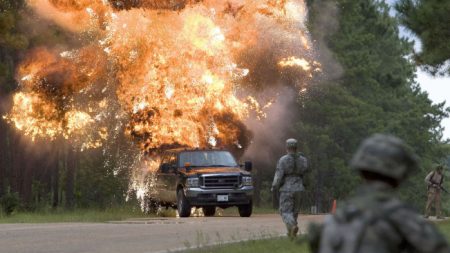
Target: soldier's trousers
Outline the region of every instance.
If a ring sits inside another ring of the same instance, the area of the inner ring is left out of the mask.
[[[436,216],[440,216],[441,214],[441,201],[440,190],[435,188],[430,188],[428,191],[428,197],[426,205],[425,215],[428,216],[430,215],[431,208],[434,202],[436,212]]]
[[[301,192],[280,192],[279,209],[282,219],[286,226],[289,232],[292,227],[297,226],[297,220],[300,209],[300,197]]]

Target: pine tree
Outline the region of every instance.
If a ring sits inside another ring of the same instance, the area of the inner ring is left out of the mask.
[[[310,156],[311,164],[315,180],[315,189],[309,189],[309,194],[315,195],[316,205],[326,208],[334,198],[345,198],[358,182],[357,176],[351,172],[347,165],[350,158],[362,139],[375,132],[389,133],[405,139],[423,159],[422,164],[425,168],[435,159],[442,157],[441,141],[442,133],[440,121],[449,114],[443,104],[433,105],[431,101],[414,81],[415,66],[406,58],[412,51],[411,43],[399,37],[398,24],[389,14],[389,7],[383,2],[368,0],[355,1],[349,0],[339,0],[337,4],[339,27],[332,35],[324,36],[324,44],[329,47],[334,57],[343,69],[343,74],[336,80],[319,83],[312,87],[308,96],[300,101],[302,108],[298,125],[299,135],[304,138],[306,151]],[[413,202],[420,206],[425,196],[417,185],[422,182],[421,171],[409,184],[404,185],[402,193]],[[312,11],[319,10],[311,15],[318,18],[323,8],[314,8],[315,4],[326,5],[333,1],[312,1]],[[315,31],[314,27],[324,27],[314,24],[314,18],[311,25],[313,37],[325,31]]]
[[[421,51],[415,54],[416,62],[421,65],[430,73],[434,75],[445,75],[450,76],[450,16],[450,1],[434,0],[400,0],[395,6],[398,12],[402,24],[404,25],[419,37],[422,47]]]

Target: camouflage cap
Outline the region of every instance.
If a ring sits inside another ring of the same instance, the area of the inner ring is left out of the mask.
[[[411,150],[401,139],[390,135],[376,134],[364,140],[350,162],[350,166],[354,169],[360,171],[368,171],[401,181],[405,178],[414,170],[418,168],[418,163],[416,155]]]
[[[298,141],[295,139],[291,138],[287,140],[286,141],[286,147],[289,148],[297,148]]]
[[[444,168],[444,166],[440,164],[434,166],[435,170],[440,171],[442,171]]]

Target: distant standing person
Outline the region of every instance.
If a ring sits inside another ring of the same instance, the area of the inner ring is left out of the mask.
[[[428,195],[428,199],[426,204],[425,213],[425,218],[428,218],[430,215],[431,208],[434,202],[434,204],[436,212],[436,215],[437,219],[441,219],[441,190],[444,178],[443,171],[443,166],[439,165],[435,167],[434,171],[430,172],[425,178],[425,182],[427,183]]]
[[[403,141],[393,136],[388,135],[376,134],[364,141],[354,155],[350,165],[362,177],[363,181],[355,196],[339,207],[334,215],[327,217],[322,225],[311,225],[308,233],[311,248],[313,253],[401,253],[405,252],[428,253],[450,253],[450,248],[445,238],[434,225],[425,219],[405,203],[395,197],[395,192],[403,181],[414,171],[418,169],[417,157]]]
[[[298,225],[297,221],[300,208],[300,193],[304,190],[303,179],[304,174],[307,172],[307,160],[302,153],[297,152],[298,141],[294,139],[288,139],[286,142],[286,146],[287,154],[280,158],[277,165],[271,191],[278,190],[280,194],[279,199],[279,209],[282,219],[286,226],[288,232],[288,236],[292,238],[296,236],[298,231]]]

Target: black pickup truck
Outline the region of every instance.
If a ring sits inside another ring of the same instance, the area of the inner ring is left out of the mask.
[[[214,216],[216,207],[225,208],[237,206],[241,217],[249,217],[252,213],[252,200],[253,190],[251,172],[252,166],[251,162],[247,162],[243,165],[239,165],[231,153],[225,150],[209,149],[174,149],[169,150],[164,153],[158,170],[156,174],[155,194],[151,198],[151,203],[166,206],[176,207],[180,217],[189,217],[191,213],[191,207],[202,207],[205,216]]]

